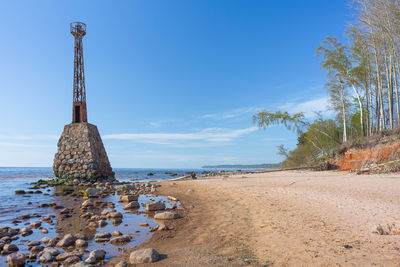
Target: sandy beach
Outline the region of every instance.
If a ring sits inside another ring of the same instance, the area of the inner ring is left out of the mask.
[[[358,175],[345,172],[329,172],[288,171],[280,172],[226,176],[188,181],[164,182],[158,190],[159,194],[175,196],[180,199],[185,212],[182,219],[175,220],[168,225],[174,230],[156,232],[149,240],[138,247],[134,248],[107,262],[108,267],[122,260],[128,260],[129,252],[142,248],[154,248],[165,257],[162,261],[145,266],[306,266],[399,266],[400,252],[400,237],[394,229],[387,235],[377,234],[377,226],[382,225],[385,231],[387,224],[399,223],[400,215],[399,208],[400,174],[382,175]]]

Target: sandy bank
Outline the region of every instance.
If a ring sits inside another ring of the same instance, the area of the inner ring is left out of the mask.
[[[150,240],[139,247],[153,247],[168,257],[153,265],[158,266],[238,266],[242,265],[265,266],[319,266],[399,266],[400,258],[400,235],[380,235],[374,232],[379,224],[383,225],[400,222],[400,175],[356,175],[347,173],[291,171],[273,173],[242,175],[193,181],[169,182],[164,182],[158,193],[178,197],[186,209],[185,217],[173,222],[174,231],[156,232]],[[110,266],[129,256],[129,251],[108,262]],[[195,192],[187,192],[191,188]]]

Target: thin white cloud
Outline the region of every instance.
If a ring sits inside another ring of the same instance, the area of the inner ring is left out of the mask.
[[[294,113],[303,112],[306,118],[312,118],[316,116],[315,112],[317,112],[322,111],[325,116],[329,116],[331,115],[331,111],[329,109],[328,97],[319,97],[321,98],[317,98],[300,102],[290,102],[280,106],[278,109],[282,110],[287,111],[290,113]]]
[[[256,107],[246,107],[242,108],[239,108],[235,109],[225,112],[209,114],[205,114],[199,117],[202,119],[210,119],[217,120],[230,119],[242,117],[242,116],[250,114],[257,112],[260,108]]]
[[[33,135],[29,136],[25,135],[0,135],[0,140],[18,140],[22,141],[27,140],[56,140],[60,137],[59,136],[55,135]]]
[[[0,142],[0,147],[35,147],[35,145],[29,144],[18,143],[6,142]]]
[[[130,140],[149,143],[167,145],[171,145],[181,147],[188,147],[205,146],[220,143],[229,142],[235,139],[252,132],[256,131],[259,128],[255,127],[249,127],[249,128],[230,130],[223,129],[219,128],[207,128],[196,132],[188,133],[136,133],[116,134],[112,134],[104,135],[102,138],[106,140]]]

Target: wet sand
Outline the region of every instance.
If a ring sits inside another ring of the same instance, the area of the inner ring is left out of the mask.
[[[122,260],[128,260],[129,252],[141,248],[154,248],[167,258],[153,264],[146,264],[146,266],[381,266],[400,266],[400,231],[393,231],[386,235],[377,234],[377,226],[381,224],[385,230],[387,224],[400,223],[400,175],[358,175],[346,173],[328,172],[291,171],[270,173],[228,176],[189,181],[163,182],[157,193],[178,197],[186,210],[182,219],[175,220],[170,224],[175,230],[155,232],[148,241],[107,262],[108,267]]]

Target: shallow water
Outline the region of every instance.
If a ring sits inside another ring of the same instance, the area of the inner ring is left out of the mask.
[[[40,241],[44,236],[51,237],[62,236],[66,233],[78,233],[84,229],[85,225],[79,224],[88,223],[76,216],[66,219],[69,225],[62,225],[63,229],[57,229],[61,225],[56,223],[59,210],[54,210],[50,207],[42,208],[36,207],[41,204],[54,202],[65,207],[79,207],[82,199],[68,196],[53,196],[55,188],[48,187],[44,189],[39,189],[44,193],[38,194],[33,194],[15,195],[14,190],[37,191],[29,188],[31,182],[52,177],[50,168],[0,168],[0,181],[1,185],[0,196],[0,226],[7,226],[13,228],[22,228],[28,226],[32,222],[41,221],[41,217],[45,216],[54,215],[54,226],[42,221],[42,227],[48,230],[48,234],[42,234],[39,229],[32,229],[34,234],[24,237],[17,235],[18,239],[12,242],[18,246],[20,252],[28,254],[27,245],[28,241]],[[114,225],[107,220],[108,224],[104,227],[97,229],[96,233],[111,232],[117,230],[125,234],[132,236],[132,240],[127,244],[117,246],[110,243],[95,243],[93,238],[90,239],[86,254],[83,259],[87,258],[88,253],[96,249],[102,249],[107,252],[106,259],[116,256],[120,253],[117,249],[126,249],[139,245],[148,239],[151,235],[149,228],[158,224],[149,215],[142,213],[138,213],[135,211],[144,212],[145,209],[141,206],[138,210],[130,211],[123,210],[124,203],[118,202],[120,196],[116,195],[111,195],[98,200],[114,202],[116,211],[123,213],[123,222],[119,225]],[[170,176],[164,174],[169,170],[158,170],[158,172],[151,170],[125,170],[116,173],[120,181],[128,181],[133,178],[135,181],[164,180],[170,179]],[[171,207],[180,203],[169,202],[165,196],[140,195],[139,200],[139,204],[155,201],[164,201],[167,207]],[[36,214],[39,216],[23,220],[17,224],[13,224],[12,221],[19,216],[27,214]],[[6,256],[0,256],[0,266],[7,266],[6,260]],[[155,173],[151,179],[145,178],[149,172]],[[38,266],[42,264],[33,262],[26,266]],[[148,227],[142,227],[138,225],[141,223],[147,223]],[[180,170],[179,175],[185,175],[185,171]],[[64,250],[59,249],[61,253]]]

